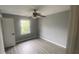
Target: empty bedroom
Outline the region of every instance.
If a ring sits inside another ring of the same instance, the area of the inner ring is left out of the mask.
[[[1,49],[0,47],[0,53],[11,54],[66,54],[68,38],[69,30],[70,12],[71,6],[67,5],[0,5],[0,43],[1,41],[0,45]]]

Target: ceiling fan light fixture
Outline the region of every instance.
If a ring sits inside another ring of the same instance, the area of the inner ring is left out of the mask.
[[[38,18],[33,16],[33,17],[31,18],[36,19]]]
[[[37,19],[41,17],[39,16],[35,16],[37,17],[32,16],[33,19]]]

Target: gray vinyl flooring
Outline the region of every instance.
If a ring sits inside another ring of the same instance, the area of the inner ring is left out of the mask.
[[[65,48],[58,46],[49,42],[42,39],[34,39],[30,40],[17,44],[13,47],[10,48],[6,50],[6,54],[65,54]]]

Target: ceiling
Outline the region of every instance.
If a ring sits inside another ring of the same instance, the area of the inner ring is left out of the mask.
[[[0,9],[1,13],[5,13],[12,14],[25,16],[29,17],[32,16],[33,10],[34,9],[38,9],[38,12],[42,13],[41,14],[46,16],[49,15],[60,12],[65,11],[70,9],[70,6],[68,5],[0,5]]]

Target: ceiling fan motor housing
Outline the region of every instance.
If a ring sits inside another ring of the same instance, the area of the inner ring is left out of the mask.
[[[38,14],[39,13],[33,13],[33,15],[35,18]]]

